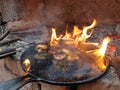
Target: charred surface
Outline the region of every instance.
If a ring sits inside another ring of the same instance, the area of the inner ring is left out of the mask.
[[[57,82],[59,84],[64,83],[62,82],[75,83],[73,82],[79,83],[83,82],[88,80],[88,81],[100,76],[101,75],[105,72],[108,66],[108,59],[105,60],[107,64],[106,65],[106,69],[102,71],[96,63],[95,60],[98,59],[94,56],[92,56],[82,51],[78,50],[74,48],[74,50],[72,54],[72,56],[67,54],[65,50],[61,51],[63,47],[61,45],[61,49],[59,46],[59,49],[54,47],[53,49],[51,46],[50,50],[43,50],[42,52],[38,52],[36,49],[36,47],[39,45],[34,45],[27,49],[23,54],[21,59],[21,63],[23,67],[24,70],[26,70],[23,64],[23,60],[24,61],[27,59],[29,59],[31,63],[30,64],[30,71],[25,71],[28,72],[29,72],[33,74],[37,77],[44,79],[49,82],[49,81],[53,83]],[[65,54],[65,57],[61,58],[59,55],[63,56],[61,55]],[[69,50],[73,50],[73,47],[70,49],[68,46]],[[77,59],[76,57],[75,55],[77,55]],[[40,44],[39,46],[41,46]],[[64,48],[66,48],[65,46]],[[77,50],[77,54],[76,52]],[[56,58],[55,56],[56,54]],[[78,52],[79,51],[81,52]]]

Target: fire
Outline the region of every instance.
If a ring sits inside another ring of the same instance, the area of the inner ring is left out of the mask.
[[[23,63],[27,71],[31,70],[30,69],[30,60],[28,59],[26,59]]]
[[[82,33],[82,30],[79,29],[78,26],[74,26],[73,37],[73,38]]]
[[[107,48],[108,43],[110,42],[110,38],[108,37],[107,37],[103,39],[102,45],[100,49],[98,51],[100,52],[96,55],[100,56],[100,57],[99,63],[100,61],[99,65],[100,64],[102,69],[105,69],[106,67],[104,63],[104,60],[105,52]]]
[[[57,36],[56,33],[56,29],[52,28],[52,32],[50,44],[52,46],[56,46],[59,42],[61,40],[73,40],[73,43],[78,43],[80,41],[84,41],[84,42],[91,36],[92,32],[92,30],[89,35],[88,32],[88,31],[94,28],[96,24],[96,20],[94,20],[92,24],[89,26],[84,27],[83,30],[81,30],[77,27],[79,26],[74,26],[73,34],[68,33],[68,31],[67,29],[65,35],[63,35]]]
[[[99,57],[97,61],[96,59],[96,61],[99,65],[102,70],[106,68],[105,64],[104,63],[105,52],[107,48],[109,41],[110,43],[110,39],[111,38],[108,37],[104,38],[102,44],[100,48],[95,50],[87,51],[87,53],[92,53],[98,57]]]
[[[50,46],[55,47],[53,46],[57,46],[60,42],[60,41],[64,41],[65,46],[67,44],[71,44],[80,49],[82,48],[81,46],[83,45],[85,47],[84,45],[89,45],[98,46],[99,49],[89,50],[90,51],[85,51],[86,53],[90,53],[94,55],[96,55],[96,57],[99,57],[98,64],[102,70],[103,69],[105,68],[104,61],[105,52],[107,48],[108,43],[110,42],[110,38],[108,37],[107,37],[104,39],[103,40],[102,44],[99,48],[99,43],[94,43],[86,42],[87,39],[91,36],[95,26],[96,26],[97,23],[95,19],[94,19],[93,23],[89,26],[85,26],[82,31],[80,28],[79,30],[78,26],[74,26],[73,29],[73,33],[69,33],[67,28],[65,34],[66,35],[57,35],[56,33],[56,29],[52,28],[52,33],[51,37]]]
[[[96,55],[101,57],[102,58],[105,56],[105,52],[107,48],[108,43],[110,42],[110,38],[109,37],[105,37],[107,38],[104,38],[101,46],[99,49],[95,50],[88,51],[88,52],[92,52]]]
[[[60,39],[58,39],[56,33],[56,29],[54,28],[52,28],[52,34],[50,44],[52,46],[57,44],[59,42],[56,42]]]
[[[87,34],[88,30],[89,30],[95,27],[96,25],[96,20],[94,20],[92,24],[89,26],[83,28],[83,32],[80,38],[81,41],[86,41],[86,39],[87,39],[91,36],[92,32],[89,34]]]
[[[99,54],[102,56],[106,55],[105,54],[105,50],[106,51],[108,43],[110,42],[110,38],[108,37],[107,37],[103,39],[102,46],[99,51]]]

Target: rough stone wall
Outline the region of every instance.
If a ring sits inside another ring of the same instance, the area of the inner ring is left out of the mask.
[[[115,23],[120,22],[120,17],[119,19],[120,13],[120,0],[71,0],[73,1],[69,0],[0,0],[0,11],[1,11],[3,15],[5,20],[9,21],[13,21],[22,19],[27,20],[37,20],[35,21],[43,24],[52,25],[60,24],[61,25],[68,22],[77,23],[82,23],[91,22],[92,19],[95,18],[101,23]]]

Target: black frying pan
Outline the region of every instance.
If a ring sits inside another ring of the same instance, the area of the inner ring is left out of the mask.
[[[35,45],[30,47],[22,54],[21,59],[21,66],[26,73],[27,74],[14,79],[1,83],[0,84],[0,90],[16,90],[20,88],[26,84],[32,82],[45,82],[50,84],[61,85],[75,85],[89,82],[95,80],[103,75],[104,75],[107,70],[109,66],[109,60],[107,59],[104,60],[106,67],[106,69],[102,71],[98,72],[98,74],[94,74],[97,72],[93,70],[95,69],[91,69],[84,65],[80,65],[82,67],[79,67],[79,62],[73,61],[68,64],[69,68],[68,70],[65,69],[60,67],[60,68],[54,66],[54,65],[56,62],[56,61],[54,62],[53,55],[48,53],[46,49],[44,52],[40,52],[37,50],[36,49],[37,45]],[[30,68],[28,71],[23,63],[26,59],[29,59],[31,64],[30,63]],[[58,60],[58,63],[66,61],[64,60]],[[44,57],[40,57],[38,56],[42,54]]]

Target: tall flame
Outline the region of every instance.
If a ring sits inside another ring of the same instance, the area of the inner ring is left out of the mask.
[[[108,37],[107,37],[103,39],[102,45],[100,49],[99,48],[99,53],[102,57],[103,56],[105,55],[105,51],[106,51],[108,43],[110,42],[110,38]]]
[[[108,43],[110,42],[110,38],[108,37],[107,37],[103,39],[102,44],[100,48],[96,50],[87,51],[87,53],[92,53],[96,55],[98,57],[99,57],[97,61],[96,59],[96,61],[102,70],[106,68],[105,64],[104,63],[105,52],[107,48]]]
[[[111,38],[107,37],[103,39],[102,44],[100,48],[96,50],[91,50],[86,52],[89,53],[93,53],[98,56],[103,57],[104,57],[106,49],[107,49],[107,46],[110,41],[110,39]]]
[[[51,37],[50,46],[54,46],[58,45],[60,40],[64,40],[64,42],[62,43],[67,44],[72,44],[76,46],[78,48],[81,43],[81,46],[86,44],[91,44],[97,46],[98,46],[98,43],[89,43],[85,41],[92,35],[93,29],[96,25],[97,23],[95,19],[94,19],[93,23],[89,26],[84,27],[83,30],[81,30],[77,27],[79,26],[74,26],[73,29],[73,33],[69,33],[68,30],[68,28],[66,28],[66,30],[65,35],[61,35],[57,36],[56,33],[56,31],[53,27],[52,29],[52,33]],[[100,68],[103,69],[106,67],[104,63],[104,60],[105,52],[107,48],[108,43],[110,42],[110,38],[109,37],[105,37],[107,38],[104,38],[101,46],[97,48],[100,48],[98,49],[91,50],[89,51],[85,51],[86,53],[90,53],[96,55],[94,56],[98,57],[98,60],[96,60],[97,63]],[[79,47],[81,48],[83,47]]]
[[[74,43],[78,43],[80,41],[85,41],[91,36],[92,32],[89,34],[88,35],[88,30],[90,30],[94,28],[96,24],[96,20],[94,20],[92,24],[89,26],[84,27],[83,30],[81,30],[77,27],[79,26],[74,26],[73,31],[73,33],[72,34],[68,33],[68,31],[67,29],[65,35],[61,35],[58,37],[57,38],[56,31],[53,27],[52,29],[52,33],[51,38],[50,45],[53,46],[58,44],[59,40],[73,40]]]
[[[76,36],[81,34],[82,32],[83,31],[79,29],[78,26],[75,25],[73,29],[74,29],[73,32],[73,38],[76,37]]]
[[[83,32],[80,38],[81,41],[86,41],[86,39],[87,39],[91,36],[92,32],[89,34],[87,34],[88,30],[89,30],[95,27],[97,23],[96,24],[96,20],[94,20],[92,24],[89,26],[83,28]]]
[[[56,29],[54,28],[52,28],[52,32],[50,44],[52,46],[57,44],[59,42],[56,42],[60,39],[58,39],[56,33]]]
[[[99,66],[102,66],[100,67],[103,71],[106,67],[104,63],[104,60],[105,52],[107,48],[108,43],[110,42],[110,38],[108,37],[107,37],[103,39],[102,45],[100,49],[97,51],[99,51],[98,56],[100,56],[99,60],[98,63],[99,61]]]

